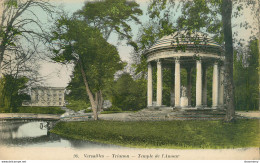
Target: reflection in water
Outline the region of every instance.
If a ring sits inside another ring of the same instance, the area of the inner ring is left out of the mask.
[[[0,122],[0,146],[12,146],[33,147],[60,147],[81,148],[115,148],[113,147],[122,148],[117,146],[97,143],[78,140],[63,138],[58,135],[54,134],[48,132],[47,127],[47,122],[30,122],[12,121],[8,121],[6,122]]]

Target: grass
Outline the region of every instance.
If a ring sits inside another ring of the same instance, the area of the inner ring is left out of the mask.
[[[212,149],[229,148],[255,147],[259,147],[260,143],[259,128],[259,120],[254,120],[240,119],[233,123],[225,123],[221,121],[156,121],[134,122],[101,121],[71,122],[59,122],[50,132],[63,136],[76,139],[86,140],[104,143],[113,144],[131,147],[148,148],[180,148],[178,149],[208,148]]]
[[[62,107],[43,107],[31,106],[33,107],[29,106],[21,106],[23,107],[18,107],[18,111],[15,113],[29,113],[44,114],[62,114],[66,112],[60,108]]]

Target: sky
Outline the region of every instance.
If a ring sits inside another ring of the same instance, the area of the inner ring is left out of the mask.
[[[73,67],[72,65],[62,65],[57,63],[53,63],[41,61],[40,66],[41,64],[41,68],[39,72],[42,77],[46,77],[45,83],[44,86],[59,87],[66,87],[68,83],[70,80],[71,71]],[[85,0],[50,0],[51,4],[59,6],[62,5],[67,12],[71,14],[79,9],[83,7]],[[118,42],[115,36],[116,35],[112,35],[108,41],[110,43],[116,46],[119,52],[121,59],[124,61],[130,62],[131,57],[130,53],[131,53],[133,49],[129,46],[127,46],[124,41],[119,45],[117,44]],[[146,14],[147,8],[147,3],[148,5],[150,0],[136,0],[137,3],[140,4],[140,8],[144,11],[144,15],[140,17],[141,22],[145,22],[149,18]],[[250,22],[252,25],[253,21],[252,19],[251,21],[252,16],[250,14],[250,10],[245,10],[242,16],[237,19],[233,19],[232,21],[233,25],[234,23],[239,24],[239,22],[242,22],[246,20]],[[248,38],[251,34],[251,30],[244,30],[238,27],[234,27],[234,31],[239,31],[239,37],[242,38]],[[138,33],[138,29],[142,26],[133,24],[132,27],[132,31],[135,39]],[[39,14],[42,19],[46,19],[45,18],[42,13],[38,12],[37,14]]]

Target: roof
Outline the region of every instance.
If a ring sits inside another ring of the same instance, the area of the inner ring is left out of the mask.
[[[152,46],[148,49],[146,53],[148,53],[159,50],[170,48],[170,49],[174,48],[179,47],[182,45],[184,45],[188,48],[208,47],[212,49],[212,48],[216,50],[222,51],[223,48],[216,42],[210,37],[206,34],[201,32],[191,33],[184,31],[179,31],[177,32],[176,32],[167,36],[165,36],[160,39]]]

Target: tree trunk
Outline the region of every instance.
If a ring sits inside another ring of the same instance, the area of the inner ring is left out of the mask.
[[[101,89],[98,93],[98,104],[97,102],[98,106],[97,104],[98,108],[97,107],[98,112],[99,112],[103,110],[103,97]]]
[[[259,17],[260,13],[260,2],[258,1],[257,0],[258,4],[258,9],[256,13],[256,15],[258,18],[258,50],[260,56],[260,15]],[[259,103],[258,101],[259,105],[259,112],[260,110],[260,58],[259,56],[258,65],[258,69],[259,81],[257,82],[259,82],[258,86],[259,96],[258,95]]]
[[[2,77],[2,61],[0,59],[0,80]]]
[[[98,112],[102,111],[103,103],[103,99],[101,90],[97,92],[96,93],[95,101],[97,105],[97,110]]]
[[[258,78],[259,76],[258,83],[259,81],[258,88],[259,94],[258,97],[258,101],[259,99],[258,103],[259,107],[258,105],[259,109],[260,112],[260,58],[259,56],[258,63],[258,76],[259,74]],[[260,56],[260,17],[259,19],[259,36],[257,42],[258,40],[258,50]],[[260,7],[259,5],[259,9],[260,11]]]
[[[2,70],[3,58],[6,47],[4,45],[4,41],[1,41],[0,44],[0,80],[2,78],[3,74]]]
[[[224,36],[225,48],[225,96],[225,102],[226,112],[225,121],[231,121],[233,120],[235,115],[234,98],[233,69],[233,49],[232,30],[231,22],[232,8],[232,0],[226,0],[222,1],[221,11],[223,27]]]
[[[79,63],[82,76],[85,86],[87,94],[89,98],[91,105],[94,117],[94,120],[98,120],[97,104],[95,100],[94,99],[93,95],[89,87],[86,76],[81,60],[79,58]],[[96,97],[97,99],[97,95],[96,93]]]

